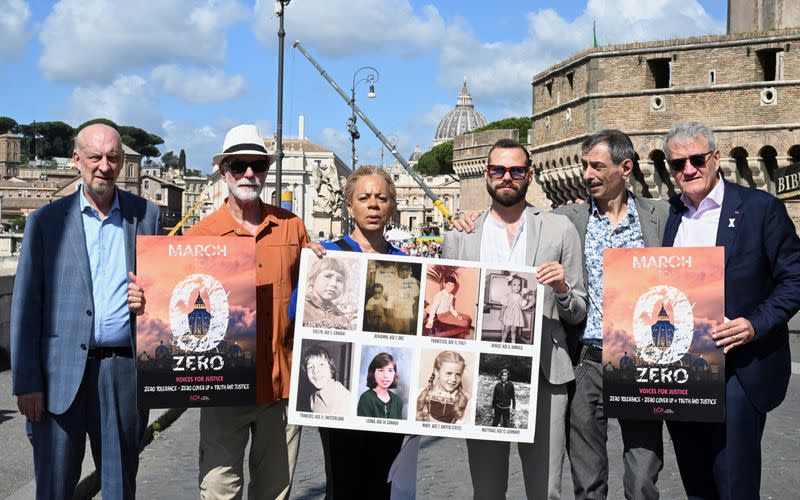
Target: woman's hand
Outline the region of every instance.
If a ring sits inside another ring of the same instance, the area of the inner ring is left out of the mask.
[[[303,247],[310,249],[314,252],[317,257],[322,258],[326,253],[326,249],[318,242],[310,242]]]

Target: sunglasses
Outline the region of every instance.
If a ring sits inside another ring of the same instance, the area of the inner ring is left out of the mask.
[[[516,166],[508,167],[497,165],[487,165],[486,170],[490,178],[497,179],[502,179],[508,172],[513,180],[521,180],[525,178],[530,168],[526,166]]]
[[[248,167],[250,167],[254,173],[262,173],[268,171],[270,161],[265,159],[263,160],[257,160],[249,161],[239,160],[228,163],[228,167],[232,173],[237,175],[245,173]]]
[[[687,159],[694,168],[699,168],[705,165],[707,161],[706,158],[708,155],[713,154],[713,150],[706,153],[690,155],[689,157],[671,159],[667,162],[672,170],[678,172],[682,171],[685,167]]]

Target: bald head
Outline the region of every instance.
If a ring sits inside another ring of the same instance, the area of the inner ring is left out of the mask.
[[[111,140],[116,144],[115,148],[121,156],[123,153],[121,137],[116,129],[105,124],[97,123],[85,127],[79,131],[74,140],[73,152],[79,153],[84,148],[86,144],[98,139],[104,142]]]
[[[105,214],[113,202],[115,190],[115,182],[121,171],[124,163],[124,154],[120,134],[113,128],[103,124],[93,124],[82,129],[76,137],[73,155],[73,160],[80,171],[83,179],[83,191],[89,203],[97,209],[100,213]]]

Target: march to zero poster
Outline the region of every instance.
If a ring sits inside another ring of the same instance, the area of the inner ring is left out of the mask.
[[[653,419],[720,422],[725,419],[725,356],[711,336],[711,329],[724,321],[724,249],[720,247],[672,248],[650,248],[608,249],[604,250],[603,285],[603,373],[604,413],[606,417],[634,419]]]
[[[139,405],[144,408],[156,408],[247,405],[255,403],[256,368],[256,311],[255,248],[252,238],[149,236],[137,236],[137,282],[144,291],[146,300],[145,313],[137,318],[137,346],[136,353]]]

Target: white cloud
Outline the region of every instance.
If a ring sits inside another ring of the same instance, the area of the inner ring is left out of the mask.
[[[415,129],[430,130],[436,131],[435,130],[442,119],[447,113],[453,110],[456,104],[456,97],[454,96],[452,104],[434,104],[431,110],[421,115],[417,115],[412,118],[412,125]]]
[[[144,79],[138,76],[120,76],[108,86],[77,87],[73,92],[67,103],[65,112],[69,122],[76,126],[85,121],[96,118],[107,118],[121,125],[129,125],[136,126],[157,134],[161,131],[162,117],[154,91]]]
[[[133,2],[126,0],[60,0],[44,21],[39,37],[44,47],[38,63],[46,78],[53,80],[106,83],[124,71],[162,63],[185,61],[204,63],[220,63],[223,59],[227,48],[226,33],[228,26],[247,17],[247,11],[237,0],[164,0],[144,2]]]
[[[351,161],[351,156],[350,135],[343,130],[327,127],[322,130],[316,139],[312,137],[310,141],[319,145],[332,150],[345,164],[350,165]]]
[[[29,37],[27,24],[31,16],[31,11],[27,2],[23,0],[0,0],[0,38],[0,56],[9,59],[18,59],[24,49]]]
[[[197,169],[207,173],[211,172],[211,161],[213,156],[221,151],[226,133],[235,126],[240,125],[241,121],[226,117],[218,119],[211,124],[199,125],[191,120],[183,120],[179,121],[165,120],[162,125],[165,143],[160,148],[161,152],[173,151],[176,155],[182,149],[186,151],[188,168]],[[272,134],[273,127],[269,121],[261,119],[254,122],[265,139]]]
[[[160,148],[162,152],[173,151],[176,155],[183,148],[187,154],[187,168],[196,169],[209,173],[211,169],[211,158],[221,149],[227,128],[210,125],[199,126],[191,120],[176,122],[169,120],[165,120],[162,125],[165,143]]]
[[[190,102],[197,102],[202,103],[224,101],[242,94],[245,88],[245,78],[240,75],[227,76],[221,69],[211,69],[206,72],[195,69],[187,71],[175,65],[162,65],[153,69],[150,76],[152,82],[159,85],[164,92]]]
[[[522,40],[507,42],[484,42],[478,39],[465,22],[458,20],[448,27],[441,55],[438,83],[449,88],[458,89],[465,74],[477,108],[495,106],[505,111],[518,111],[524,115],[530,114],[530,83],[533,75],[577,52],[592,47],[592,22],[597,21],[598,44],[624,43],[725,32],[724,21],[712,19],[697,0],[653,0],[646,2],[635,0],[588,0],[585,10],[575,19],[569,21],[550,8],[527,14],[528,31]]]
[[[398,56],[411,56],[438,48],[445,29],[445,23],[434,5],[424,5],[420,12],[416,12],[408,0],[303,0],[293,2],[286,7],[285,24],[291,32],[289,43],[298,39],[306,45],[314,47],[315,51],[324,56],[338,58],[362,52],[389,53]],[[275,17],[273,0],[256,0],[254,29],[258,39],[267,46],[276,45],[277,21]]]

